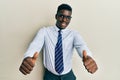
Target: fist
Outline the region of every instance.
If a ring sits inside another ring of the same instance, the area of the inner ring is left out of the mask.
[[[38,56],[38,52],[34,53],[34,56],[32,57],[28,57],[24,59],[19,69],[19,71],[23,73],[25,75],[30,74],[30,73],[33,69],[34,65],[35,67],[35,63],[36,61]]]
[[[93,73],[91,74],[95,73],[98,68],[96,62],[89,56],[87,56],[87,54],[85,50],[83,52],[83,63],[88,72]]]

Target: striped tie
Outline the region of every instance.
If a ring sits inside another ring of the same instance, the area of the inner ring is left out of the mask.
[[[58,33],[58,39],[55,49],[55,67],[56,73],[57,71],[60,75],[62,73],[64,69],[63,62],[63,55],[62,42],[62,37],[61,30],[59,30]]]

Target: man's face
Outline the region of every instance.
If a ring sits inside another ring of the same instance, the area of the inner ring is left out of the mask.
[[[65,29],[68,25],[70,23],[71,17],[72,12],[68,10],[63,10],[59,11],[56,15],[56,19],[57,21],[56,22],[56,26],[62,29]]]

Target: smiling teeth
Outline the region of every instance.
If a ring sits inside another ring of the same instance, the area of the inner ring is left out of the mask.
[[[64,26],[67,24],[63,23],[61,24]]]

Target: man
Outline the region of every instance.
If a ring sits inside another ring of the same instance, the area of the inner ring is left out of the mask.
[[[56,20],[56,25],[45,28],[40,29],[35,38],[30,45],[26,53],[25,52],[25,57],[19,69],[24,75],[30,74],[31,70],[32,71],[39,53],[43,47],[43,57],[44,65],[45,69],[44,80],[76,80],[76,78],[72,70],[72,59],[71,59],[73,54],[73,50],[75,47],[77,51],[81,58],[82,58],[83,62],[84,65],[88,72],[93,73],[98,69],[96,63],[93,59],[90,51],[86,45],[82,38],[77,31],[71,30],[67,28],[68,24],[70,23],[72,12],[72,8],[67,4],[61,4],[58,8],[57,12],[55,16]]]

